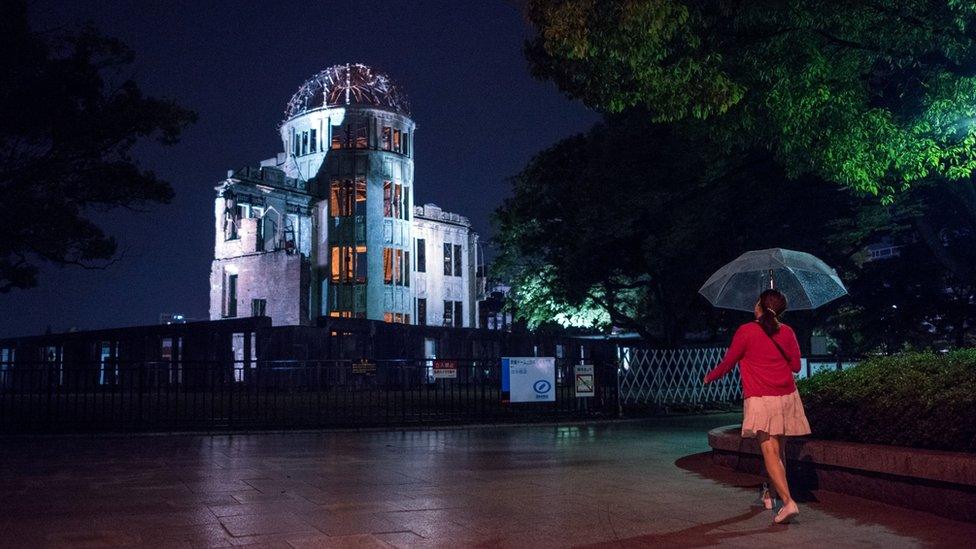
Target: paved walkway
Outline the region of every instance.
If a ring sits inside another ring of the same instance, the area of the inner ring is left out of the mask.
[[[733,546],[845,547],[967,546],[976,538],[976,526],[858,499],[820,492],[804,505],[797,525],[771,526],[771,514],[750,507],[760,479],[715,468],[704,455],[707,429],[737,420],[727,415],[599,425],[484,428],[428,431],[343,432],[191,436],[153,436],[0,440],[0,545],[7,547],[102,547],[107,546],[196,547],[240,545],[267,547],[496,547],[602,546],[606,547]]]

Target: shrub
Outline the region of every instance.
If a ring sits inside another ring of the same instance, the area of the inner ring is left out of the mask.
[[[823,372],[798,383],[814,437],[818,438],[946,450],[976,452],[976,349],[966,349],[942,355],[931,353],[905,353],[891,356],[871,358],[856,367],[840,372]]]

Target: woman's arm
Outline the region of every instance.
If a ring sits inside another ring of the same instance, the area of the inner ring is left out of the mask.
[[[801,368],[801,353],[796,335],[794,331],[791,328],[789,332],[790,337],[788,339],[785,350],[788,358],[789,367],[793,373],[798,373]]]
[[[711,383],[727,374],[743,356],[746,348],[746,336],[741,326],[736,332],[730,345],[722,361],[705,376],[704,381],[705,384]]]

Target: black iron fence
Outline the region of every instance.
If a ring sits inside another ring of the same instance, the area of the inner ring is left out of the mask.
[[[507,403],[501,389],[501,365],[498,359],[437,361],[438,369],[432,360],[404,360],[307,360],[216,362],[124,362],[112,360],[88,363],[20,363],[0,371],[0,433],[224,430],[229,429],[279,429],[524,421],[615,416],[619,408],[616,362],[594,362],[595,396],[577,399],[573,362],[556,359],[555,402]]]

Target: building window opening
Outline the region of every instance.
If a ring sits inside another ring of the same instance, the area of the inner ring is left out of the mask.
[[[384,126],[382,129],[382,149],[388,151],[392,150],[392,128],[388,126]]]
[[[355,140],[354,144],[356,149],[364,149],[368,148],[368,127],[367,122],[365,120],[358,122],[355,132]]]
[[[251,317],[262,317],[266,316],[266,311],[267,303],[266,299],[252,299],[251,304]]]
[[[400,130],[393,130],[393,151],[399,153],[403,153],[402,144],[402,135]]]
[[[333,125],[332,129],[331,144],[331,149],[338,150],[342,148],[341,133],[336,131],[335,127]]]
[[[354,200],[358,200],[359,185],[361,182],[362,200],[365,209],[365,181],[357,181],[355,188],[352,180],[347,179],[345,180],[332,180],[330,187],[330,215],[333,217],[344,217],[353,215],[354,207]]]
[[[417,263],[416,268],[417,272],[426,272],[426,262],[425,243],[425,239],[416,239],[416,261]]]
[[[100,342],[99,347],[99,385],[115,385],[118,381],[118,371],[119,367],[117,359],[117,347],[111,342]]]
[[[355,277],[356,282],[361,284],[366,282],[367,270],[367,250],[366,246],[359,246],[356,248],[355,265]]]
[[[331,280],[335,283],[361,283],[365,282],[366,265],[366,247],[362,246],[355,248],[348,246],[333,246],[331,249]]]
[[[384,279],[384,283],[388,285],[397,285],[401,286],[405,285],[405,278],[408,270],[406,269],[404,251],[400,249],[384,248],[383,253]]]
[[[453,313],[453,302],[445,300],[443,303],[443,326],[454,326]]]
[[[225,299],[225,317],[230,318],[235,318],[237,315],[237,296],[238,274],[229,274],[227,277]]]
[[[419,325],[427,325],[427,302],[426,298],[417,298],[417,320]]]
[[[407,214],[405,206],[403,185],[399,183],[394,183],[388,180],[384,182],[384,217],[400,219],[407,219]]]
[[[463,257],[462,254],[461,245],[454,244],[453,248],[454,276],[462,276],[462,261]]]
[[[403,260],[400,264],[401,278],[404,286],[409,287],[410,285],[410,279],[411,275],[409,267],[410,265],[410,256],[409,251],[402,251],[403,255]]]
[[[453,319],[455,327],[463,327],[462,301],[453,301],[454,309]]]
[[[361,179],[356,181],[355,196],[355,216],[366,216],[366,181]]]
[[[450,276],[453,274],[452,249],[452,245],[449,243],[443,243],[443,274],[446,276]]]
[[[403,147],[403,154],[409,157],[410,151],[410,138],[411,134],[407,132],[403,132],[403,139],[402,143]]]
[[[302,155],[306,155],[308,153],[309,137],[307,130],[306,132],[302,132],[302,140],[301,151]]]
[[[317,152],[318,148],[317,135],[317,129],[311,129],[310,131],[309,144],[309,148],[312,153]]]

